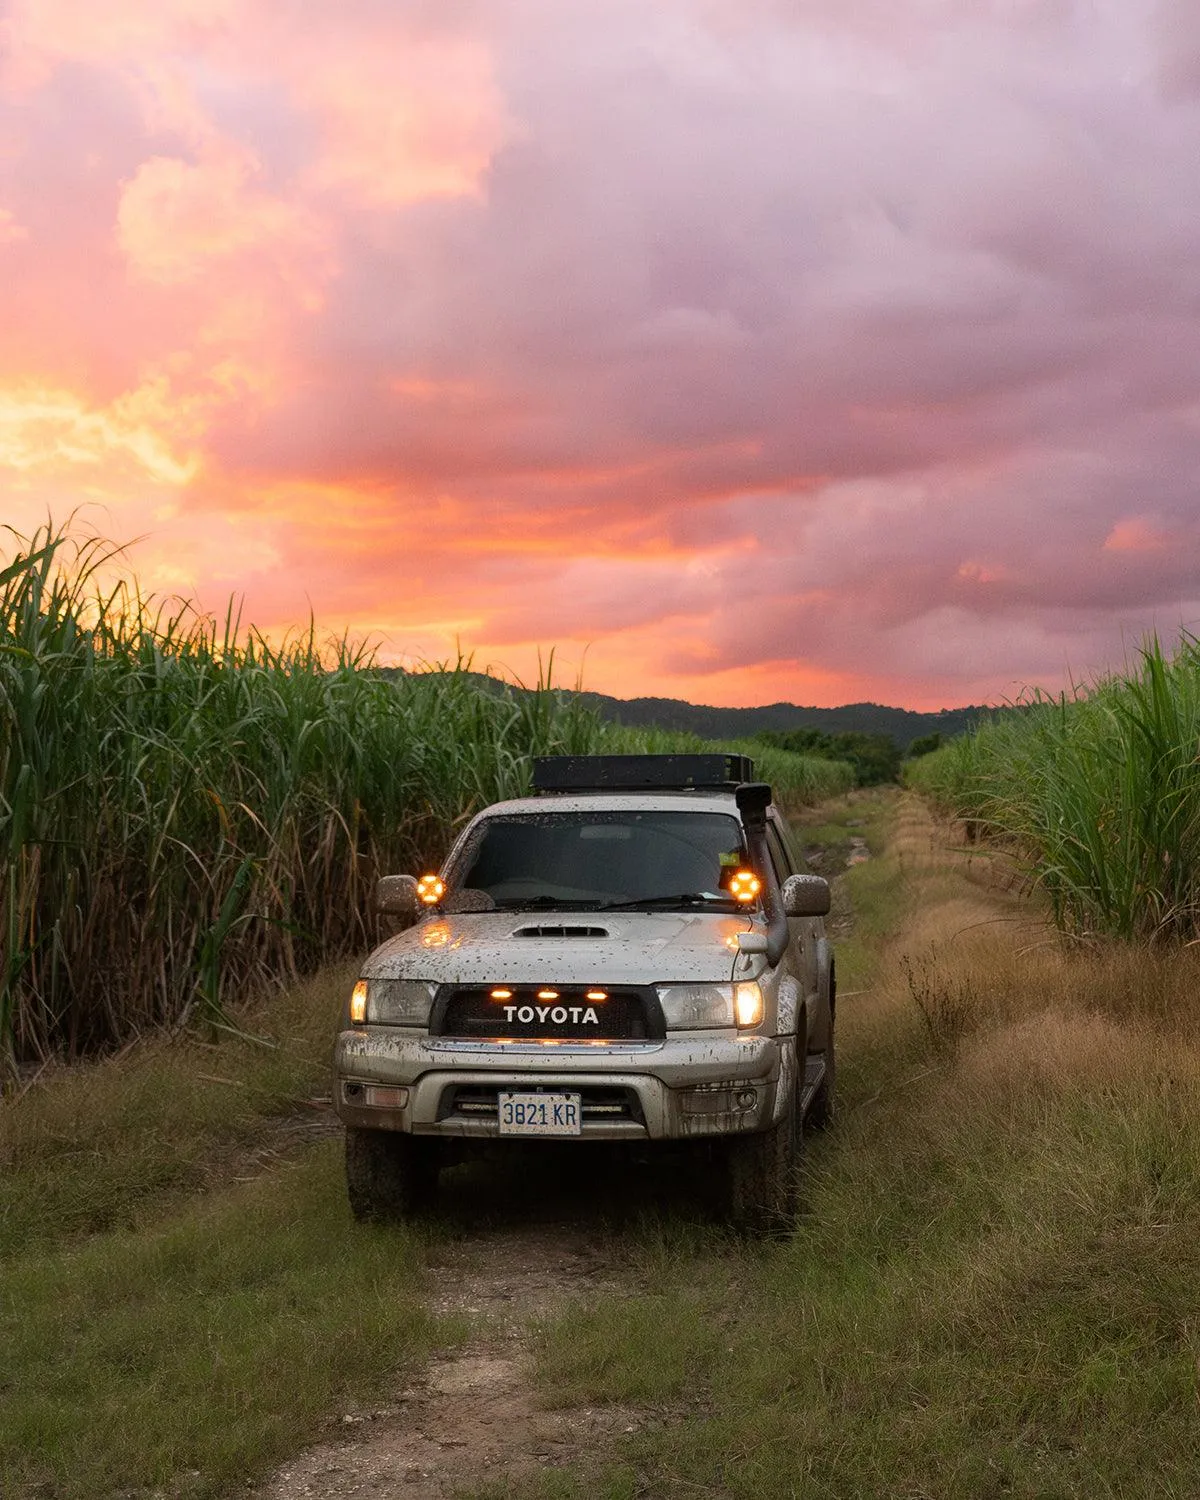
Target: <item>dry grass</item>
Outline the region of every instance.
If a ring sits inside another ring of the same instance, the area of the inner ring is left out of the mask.
[[[1196,1284],[1200,1281],[1200,968],[1196,951],[1150,954],[1111,943],[1076,944],[1058,936],[1034,901],[970,879],[969,857],[915,798],[895,808],[886,854],[848,875],[862,990],[839,1008],[841,1117],[834,1135],[809,1149],[809,1215],[790,1242],[747,1263],[744,1252],[679,1234],[652,1304],[607,1305],[547,1335],[546,1373],[559,1399],[600,1400],[627,1388],[626,1351],[644,1401],[675,1406],[676,1422],[630,1441],[621,1466],[546,1491],[558,1495],[713,1495],[729,1500],[885,1496],[948,1500],[994,1497],[1193,1496],[1198,1447]],[[639,1335],[649,1321],[660,1331],[661,1357]]]
[[[6,1188],[0,1199],[0,1257],[81,1235],[136,1224],[226,1177],[260,1171],[281,1155],[289,1155],[329,1117],[314,1101],[328,1092],[328,1061],[338,1011],[353,977],[351,968],[333,968],[279,996],[265,1012],[234,1014],[248,1032],[210,1045],[189,1034],[172,1039],[158,1033],[128,1046],[122,1053],[79,1065],[53,1061],[27,1079],[22,1094],[0,1102],[0,1169]]]

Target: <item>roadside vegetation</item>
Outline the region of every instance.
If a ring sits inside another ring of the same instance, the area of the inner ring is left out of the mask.
[[[755,738],[758,743],[805,756],[814,756],[831,761],[848,763],[853,770],[855,786],[864,787],[891,783],[898,779],[905,754],[890,734],[851,731],[830,733],[811,728],[761,731]],[[940,742],[940,735],[936,733],[926,738]]]
[[[897,807],[885,854],[849,871],[843,891],[855,914],[854,935],[839,938],[839,1123],[831,1136],[807,1142],[806,1216],[789,1240],[755,1250],[727,1243],[719,1232],[652,1216],[630,1248],[642,1293],[577,1309],[542,1329],[539,1373],[551,1404],[633,1403],[647,1412],[645,1426],[603,1462],[547,1478],[540,1494],[556,1497],[717,1496],[727,1500],[879,1496],[1004,1497],[1189,1496],[1200,1427],[1194,1286],[1200,1269],[1200,1182],[1191,1145],[1200,1130],[1200,957],[1195,950],[1156,953],[1116,944],[1081,951],[1056,939],[1036,905],[994,885],[995,865],[964,844],[946,848],[946,832],[915,798],[885,800],[875,808]],[[862,804],[849,804],[841,819],[863,820]]]
[[[333,971],[276,997],[253,1017],[260,1041],[227,1037],[217,1048],[192,1037],[152,1037],[102,1061],[49,1065],[0,1107],[0,1493],[7,1497],[71,1500],[150,1494],[224,1496],[348,1411],[366,1410],[398,1372],[456,1338],[455,1328],[430,1316],[424,1295],[425,1233],[356,1226],[347,1212],[339,1141],[317,1096],[327,1088],[330,1036],[351,975]]]
[[[155,1028],[199,1024],[212,1037],[222,1032],[231,1001],[290,982],[378,939],[369,899],[379,873],[436,865],[456,827],[478,806],[527,791],[532,755],[700,747],[694,736],[613,729],[546,679],[533,693],[482,693],[467,663],[400,677],[377,672],[368,648],[318,640],[314,627],[279,644],[242,625],[232,604],[222,620],[198,614],[188,602],[148,599],[131,578],[98,592],[115,554],[108,544],[49,529],[17,547],[0,574],[0,1084],[14,1082],[16,1065],[110,1048]],[[774,751],[763,768],[790,801],[810,801],[849,785],[850,770],[827,761]]]
[[[1187,637],[1170,658],[1155,640],[1144,647],[1132,669],[1068,698],[1034,697],[1020,712],[1004,714],[910,765],[906,779],[947,813],[963,821],[973,836],[1005,846],[1045,891],[1059,926],[1082,939],[1104,934],[1135,941],[1194,941],[1200,938],[1200,643]]]

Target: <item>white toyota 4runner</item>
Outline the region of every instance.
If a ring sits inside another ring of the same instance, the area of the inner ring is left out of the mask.
[[[361,1218],[404,1216],[430,1202],[441,1169],[485,1144],[546,1140],[675,1143],[707,1156],[729,1218],[753,1229],[786,1224],[795,1207],[797,1157],[803,1125],[825,1127],[833,1111],[835,974],[821,918],[830,909],[828,883],[806,871],[791,832],[743,755],[549,757],[534,762],[534,797],[492,805],[466,826],[438,875],[385,877],[378,889],[380,910],[414,922],[371,954],[348,1002],[334,1051],[334,1099],[346,1129],[346,1169],[351,1210]]]

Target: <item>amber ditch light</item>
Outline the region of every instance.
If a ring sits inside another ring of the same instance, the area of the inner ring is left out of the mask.
[[[421,876],[417,883],[417,894],[422,903],[430,906],[435,905],[440,901],[445,892],[445,885],[437,874],[427,874]]]
[[[747,903],[754,901],[762,890],[761,882],[754,872],[743,868],[738,870],[729,880],[729,892],[738,902]]]

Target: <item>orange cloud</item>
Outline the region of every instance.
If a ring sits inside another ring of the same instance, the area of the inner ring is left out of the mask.
[[[0,464],[23,474],[60,474],[67,469],[107,469],[119,476],[133,468],[155,482],[177,488],[186,484],[196,475],[200,461],[197,452],[178,448],[165,428],[169,393],[163,382],[154,382],[101,407],[94,407],[72,392],[31,386],[0,389]]]
[[[7,18],[0,25],[0,78],[17,94],[31,93],[43,84],[64,61],[117,70],[147,79],[164,67],[165,59],[182,56],[187,49],[233,25],[247,10],[246,0],[154,0],[153,5],[131,0],[94,4],[86,0],[11,0]]]
[[[169,284],[190,281],[215,269],[214,263],[265,250],[290,281],[299,256],[309,261],[320,234],[310,214],[255,186],[256,163],[247,152],[219,147],[195,163],[158,156],[146,160],[122,190],[117,216],[117,240],[135,275]],[[304,301],[315,306],[315,289],[310,280]]]
[[[1009,570],[1002,566],[969,559],[958,566],[956,576],[965,583],[985,585],[1005,581],[1010,577]]]
[[[1168,536],[1154,520],[1146,516],[1135,516],[1118,521],[1112,528],[1103,544],[1103,551],[1117,553],[1151,553],[1161,551],[1167,546]]]
[[[246,618],[280,633],[305,618],[377,638],[388,656],[452,657],[456,641],[529,680],[552,644],[560,672],[605,690],[719,701],[982,698],[1102,662],[1153,618],[1198,616],[1196,348],[1186,316],[1200,245],[1200,117],[1125,83],[1128,48],[1044,5],[960,29],[940,15],[900,32],[827,0],[801,6],[529,0],[519,6],[239,0],[10,0],[0,48],[0,519],[31,524],[91,503],[93,524],[118,540],[150,532],[132,559],[148,588],[193,591],[214,611],[244,591]],[[1153,0],[1129,0],[1130,36]]]

